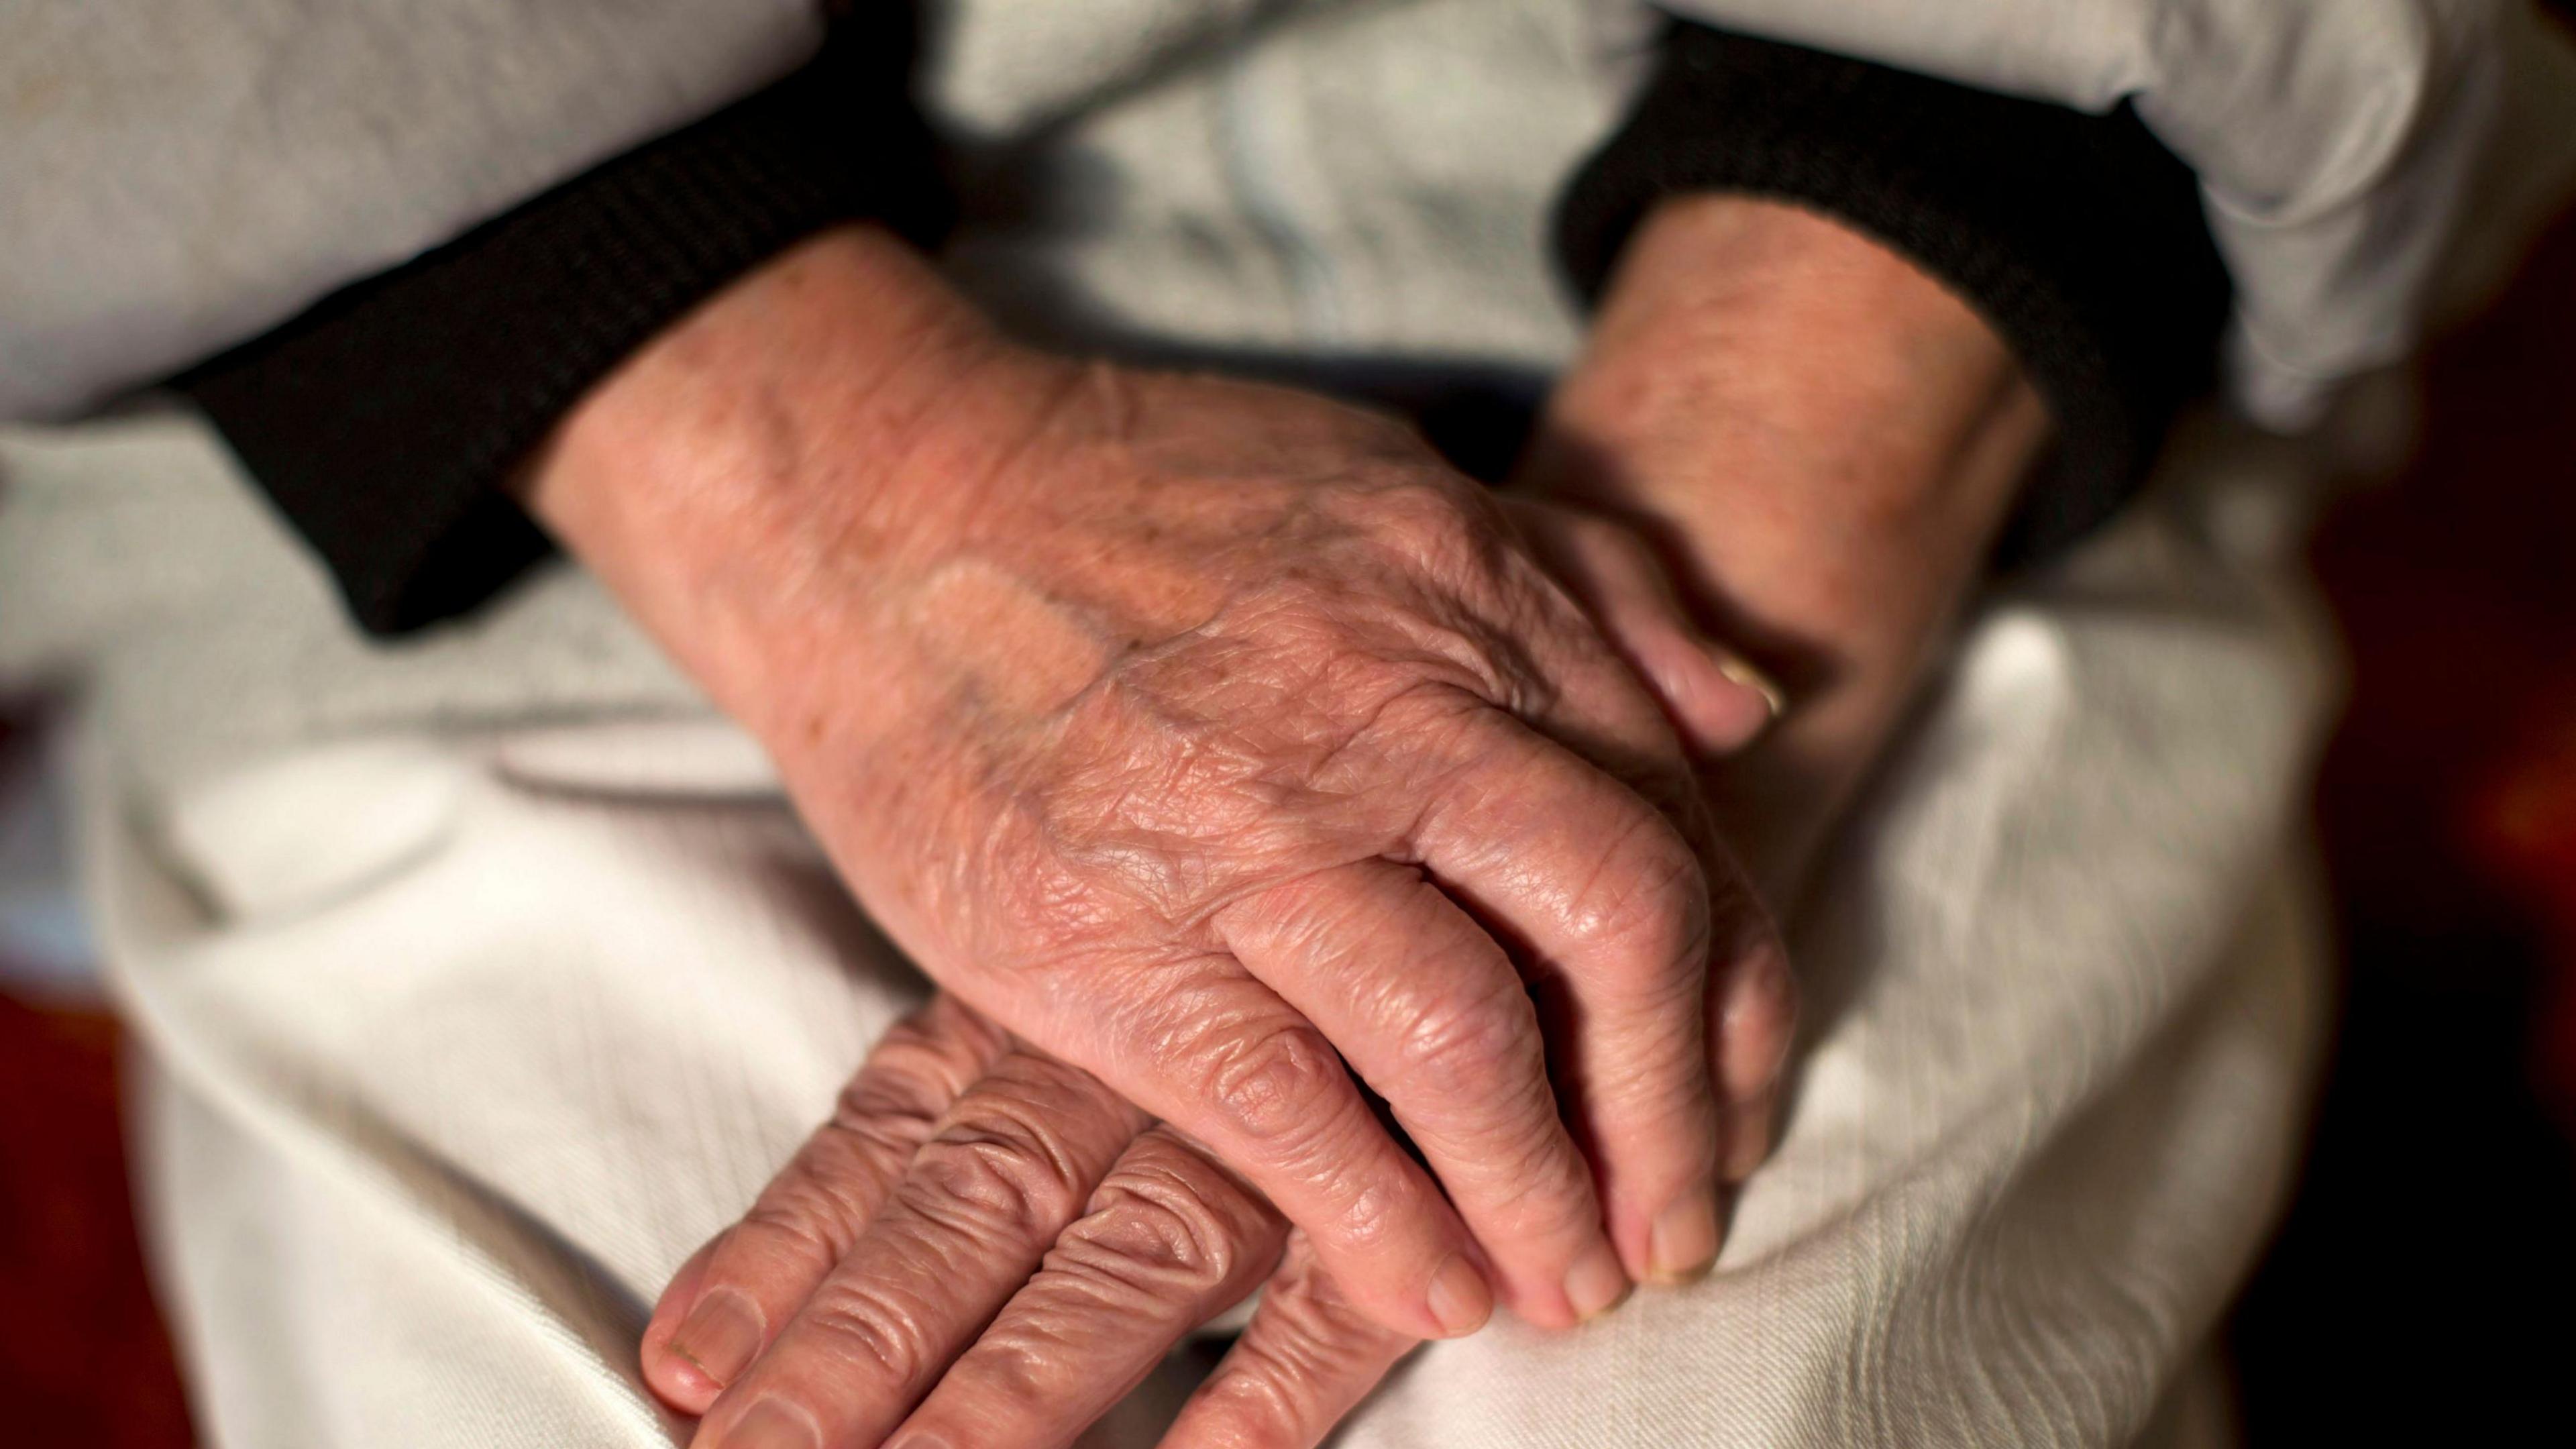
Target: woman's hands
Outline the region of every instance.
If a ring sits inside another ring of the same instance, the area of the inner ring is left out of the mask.
[[[1753,748],[1699,772],[1718,814],[1776,900],[1791,895],[1822,829],[1874,757],[1968,585],[2045,423],[2006,351],[1975,315],[1899,258],[1820,219],[1754,201],[1709,199],[1668,206],[1638,235],[1586,361],[1562,389],[1525,475],[1526,486],[1634,521],[1681,575],[1687,616],[1654,588],[1638,547],[1596,522],[1525,510],[1533,547],[1598,616],[1600,631],[1635,675],[1613,681],[1606,732],[1592,718],[1569,730],[1564,715],[1534,711],[1517,722],[1577,741],[1584,763],[1643,785],[1661,805],[1660,818],[1703,860],[1706,847],[1688,806],[1666,798],[1676,756],[1717,754],[1760,714],[1714,652],[1699,684],[1673,670],[1698,654],[1693,618],[1732,639],[1755,641],[1754,655],[1791,679],[1791,715]],[[892,392],[863,390],[841,409],[793,410],[788,425],[760,401],[769,389],[698,385],[687,353],[719,376],[746,370],[720,328],[683,350],[679,370],[619,391],[616,405],[592,415],[599,429],[553,478],[538,474],[537,506],[615,581],[627,569],[664,576],[619,583],[645,617],[697,615],[656,625],[688,659],[692,648],[708,651],[695,665],[723,699],[783,701],[779,713],[765,717],[744,705],[795,775],[799,719],[813,743],[844,737],[920,750],[928,768],[906,768],[887,786],[899,794],[955,765],[938,744],[870,734],[871,703],[914,712],[962,696],[1011,725],[1068,696],[1085,704],[1061,715],[1116,724],[1119,713],[1090,698],[1099,679],[1116,679],[1104,701],[1135,700],[1147,714],[1203,728],[1208,722],[1185,691],[1154,693],[1152,669],[1131,681],[1099,660],[1170,656],[1113,642],[1142,635],[1119,621],[1155,617],[1154,600],[1195,600],[1211,625],[1230,617],[1199,591],[1225,580],[1224,562],[1245,556],[1265,530],[1187,529],[1177,549],[1170,538],[1123,534],[1080,512],[1093,490],[1072,490],[1073,513],[1050,511],[1049,546],[1018,555],[1005,575],[1030,585],[994,591],[993,615],[1057,620],[1056,649],[1035,647],[1011,659],[973,653],[960,638],[947,691],[921,684],[940,675],[910,664],[892,671],[886,701],[838,700],[846,718],[812,704],[832,695],[836,611],[876,590],[864,565],[891,556],[891,598],[921,576],[919,544],[885,510],[864,467],[843,479],[849,505],[836,548],[801,540],[803,530],[768,522],[779,510],[739,502],[753,543],[713,550],[716,561],[674,571],[650,541],[672,537],[672,517],[709,517],[684,484],[704,471],[655,457],[655,430],[626,408],[686,416],[695,408],[716,413],[676,430],[736,438],[736,468],[767,486],[793,485],[796,462],[874,457],[835,432],[853,431],[859,440],[905,439],[901,456],[982,460],[960,471],[970,479],[1004,476],[1033,454],[1089,463],[1085,476],[1118,497],[1117,477],[1159,499],[1189,496],[1191,476],[1203,483],[1230,476],[1226,438],[1195,436],[1190,428],[1145,428],[1143,450],[1134,446],[1143,400],[1112,385],[1091,417],[1126,419],[1116,427],[991,427],[1000,457],[986,456],[922,423],[941,390],[906,389],[905,382],[940,370],[886,366],[821,367],[797,345],[769,349],[784,389],[798,376],[880,376]],[[681,1408],[703,1407],[733,1374],[710,1375],[672,1358],[672,1334],[707,1364],[746,1360],[774,1341],[794,1358],[751,1371],[810,1393],[833,1387],[794,1361],[827,1366],[834,1351],[875,1355],[869,1332],[817,1331],[779,1340],[789,1309],[862,1249],[853,1225],[874,1208],[833,1218],[809,1172],[789,1174],[748,1224],[701,1256],[666,1295],[647,1346],[648,1376]],[[1212,1390],[1216,1402],[1286,1405],[1280,1412],[1227,1421],[1244,1443],[1308,1443],[1373,1380],[1404,1340],[1357,1314],[1315,1310],[1340,1270],[1293,1258],[1303,1287],[1280,1301],[1310,1305],[1301,1320],[1315,1331],[1301,1360],[1277,1354],[1273,1375],[1307,1367],[1305,1397],[1291,1400],[1265,1377],[1230,1373],[1216,1381],[1248,1387]],[[1352,618],[1435,623],[1426,633],[1404,628],[1365,637],[1438,641],[1416,659],[1449,665],[1438,687],[1458,690],[1458,680],[1558,680],[1544,667],[1507,671],[1481,645],[1522,632],[1493,629],[1497,616],[1522,618],[1497,600],[1528,600],[1531,592],[1471,567],[1432,574],[1428,587],[1337,586],[1338,596],[1370,603]],[[1713,1064],[1729,1097],[1727,1128],[1704,1139],[1727,1147],[1714,1178],[1732,1180],[1748,1170],[1767,1142],[1772,1083],[1788,1016],[1786,995],[1774,988],[1735,998],[1720,990],[1706,996],[1711,1016],[1691,1016],[1716,1049]],[[1342,430],[1358,425],[1302,400],[1283,409],[1289,427],[1274,435],[1254,425],[1263,407],[1247,406],[1234,431],[1258,444],[1254,464],[1285,457],[1302,463],[1285,478],[1253,468],[1248,480],[1275,489],[1305,477],[1347,487],[1357,476],[1410,501],[1444,495],[1405,445]],[[796,1433],[832,1425],[834,1445],[868,1443],[866,1425],[895,1423],[933,1382],[950,1404],[978,1402],[962,1388],[953,1394],[926,1358],[892,1360],[898,1372],[866,1380],[884,1399],[854,1407],[815,1399],[780,1422]],[[1199,842],[1189,821],[1158,820],[1113,808],[1074,816],[1123,828],[1068,839],[1107,847],[1076,855],[1107,864],[1115,881],[1123,847]],[[1179,1323],[1222,1295],[1193,1279],[1169,1285],[1168,1304],[1126,1301],[1122,1320],[1136,1325],[1127,1364],[1158,1353]],[[908,307],[909,292],[894,286],[878,298],[893,328],[935,357],[978,359],[982,346]],[[1074,561],[1109,549],[1156,560],[1138,597],[1084,595]],[[681,1323],[712,1296],[727,1275],[769,1273],[786,1286],[758,1290],[736,1282],[737,1303],[757,1305],[757,1317],[715,1315],[695,1330]],[[1343,562],[1386,555],[1355,544],[1376,536],[1330,508],[1285,517],[1333,525],[1298,537],[1334,543]],[[804,693],[773,680],[722,681],[728,663],[792,661],[805,658],[818,689]],[[1471,526],[1424,535],[1477,547],[1433,549],[1414,558],[1490,559],[1490,532],[1465,508]],[[1022,1339],[1004,1360],[1021,1373],[1061,1353],[1089,1366],[1104,1363],[1106,1337],[1085,1356],[1049,1337],[1041,1354]],[[1004,1212],[1021,1262],[1044,1250],[1047,1217]],[[622,500],[600,480],[621,466],[620,441],[645,444],[622,462],[637,476],[664,480]],[[746,1381],[716,1409],[714,1443],[764,1394]],[[812,1238],[799,1249],[766,1253],[729,1245],[778,1235],[753,1232],[761,1222]],[[1637,677],[1652,682],[1669,723],[1659,735],[1634,709]],[[1070,1400],[1034,1442],[1062,1442],[1091,1400]],[[1005,1261],[1003,1269],[974,1278],[974,1290],[995,1301],[1021,1290]],[[760,604],[781,592],[813,602],[819,628]],[[937,1339],[956,1353],[973,1334],[952,1311]],[[916,951],[936,934],[919,919],[897,926],[898,940]],[[800,785],[800,798],[820,822],[843,805]],[[1270,680],[1262,700],[1272,706],[1303,702],[1306,693]],[[868,1282],[844,1274],[837,1301],[870,1301]],[[1509,921],[1488,920],[1479,900],[1477,918],[1510,946],[1524,945]],[[1551,603],[1526,616],[1546,634],[1563,628]],[[1032,703],[1009,687],[1031,679],[1057,681]],[[924,648],[898,616],[889,638],[912,650]],[[983,389],[950,398],[952,413],[976,411]],[[802,1218],[772,1202],[782,1192],[804,1193]],[[1257,1243],[1264,1218],[1224,1218]],[[1245,755],[1211,747],[1206,763],[1239,766]],[[1201,628],[1171,638],[1232,640],[1227,630]],[[1039,667],[1063,658],[1093,663],[1058,675]],[[960,488],[970,523],[986,491]],[[880,1201],[892,1188],[844,1193],[850,1202]],[[1159,903],[1184,892],[1110,891]],[[839,1222],[844,1235],[793,1226],[796,1221]],[[1048,637],[1044,629],[980,634],[982,638]],[[1201,402],[1231,403],[1246,393],[1222,388]],[[1004,819],[1051,819],[1043,809],[1015,809]],[[1431,511],[1454,522],[1461,503],[1443,502]],[[1390,964],[1424,958],[1405,949],[1383,954]],[[1016,1194],[977,1195],[976,1202],[1016,1203]],[[1206,667],[1197,678],[1223,684],[1226,670]],[[1310,587],[1320,575],[1295,572],[1288,582]],[[830,350],[843,327],[808,345]],[[1268,1356],[1256,1353],[1231,1361],[1258,1368]],[[766,420],[760,429],[725,428],[746,418]],[[1221,658],[1267,660],[1240,647]],[[1406,979],[1390,970],[1384,984],[1401,991]],[[828,420],[820,436],[801,430],[817,418]],[[1700,683],[1711,691],[1705,709],[1693,700]],[[739,499],[739,490],[709,488],[714,497]],[[1597,1074],[1586,1082],[1596,1090],[1616,1084]],[[1633,747],[1652,738],[1640,769]],[[1261,783],[1259,771],[1223,777]],[[862,899],[884,911],[861,879]],[[995,777],[1017,789],[1024,783],[1005,772]],[[1349,790],[1318,792],[1338,804]],[[1496,708],[1490,687],[1479,710]],[[1749,1002],[1739,1015],[1722,1003]],[[1353,818],[1369,819],[1364,799]],[[1103,452],[1119,460],[1103,471]]]
[[[774,755],[796,801],[864,905],[926,972],[1004,1025],[1204,1144],[1307,1232],[1318,1261],[1379,1324],[1426,1338],[1473,1331],[1501,1297],[1531,1321],[1563,1326],[1610,1306],[1634,1279],[1676,1279],[1706,1268],[1718,1249],[1722,1157],[1784,1055],[1791,995],[1777,936],[1714,832],[1668,714],[1488,499],[1394,423],[1311,396],[1214,379],[1155,376],[1040,357],[1003,344],[892,241],[854,231],[819,239],[721,296],[601,385],[530,475],[531,505]],[[1404,1153],[1352,1076],[1385,1099],[1430,1170]]]
[[[1147,1118],[1090,1075],[1030,1050],[946,995],[882,1040],[822,1127],[740,1222],[691,1258],[666,1289],[643,1341],[643,1364],[653,1390],[681,1412],[708,1415],[698,1442],[712,1446],[908,1444],[897,1425],[935,1445],[1020,1449],[1067,1444],[1139,1381],[1179,1339],[1261,1286],[1264,1297],[1248,1329],[1187,1407],[1164,1444],[1299,1449],[1317,1443],[1416,1340],[1378,1326],[1339,1288],[1311,1248],[1259,1195],[1184,1136]],[[1514,528],[1587,602],[1618,652],[1658,685],[1680,734],[1703,759],[1739,749],[1768,723],[1773,704],[1738,659],[1696,634],[1648,551],[1618,526],[1549,504],[1510,500]],[[1762,1154],[1769,1126],[1761,1087],[1777,1060],[1751,1064],[1753,1110],[1731,1121],[1730,1185]]]

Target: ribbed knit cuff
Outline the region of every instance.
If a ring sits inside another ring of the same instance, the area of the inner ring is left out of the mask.
[[[1947,83],[1852,59],[1679,22],[1668,35],[1659,68],[1624,127],[1580,170],[1559,206],[1556,237],[1561,265],[1587,300],[1604,288],[1626,239],[1659,199],[1680,192],[1730,191],[1775,197],[1836,217],[1905,253],[1977,308],[2014,350],[2055,415],[2059,442],[1998,546],[2001,562],[2021,562],[2063,548],[2113,512],[2138,487],[2179,407],[2211,386],[2231,286],[2205,222],[2195,176],[2125,106],[2101,116]]]
[[[177,383],[206,410],[261,487],[328,564],[356,620],[371,633],[399,634],[472,608],[547,551],[549,541],[497,486],[598,378],[698,302],[796,240],[841,220],[871,216],[921,238],[943,226],[948,208],[927,132],[906,98],[906,47],[844,23],[804,69],[722,112],[593,169],[400,268],[337,292],[287,324],[198,368]]]

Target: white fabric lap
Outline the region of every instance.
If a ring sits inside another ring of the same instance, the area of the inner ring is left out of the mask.
[[[2282,1195],[2312,1042],[2313,949],[2279,871],[2319,693],[2296,602],[2233,573],[2143,515],[2059,574],[1989,608],[1902,746],[1797,932],[1811,1031],[1780,1157],[1747,1191],[1721,1271],[1692,1290],[1646,1293],[1591,1331],[1548,1337],[1506,1326],[1421,1353],[1355,1420],[1353,1447],[2131,1441],[2205,1338]],[[216,1441],[227,1445],[660,1444],[676,1432],[639,1387],[631,1351],[653,1294],[686,1253],[747,1205],[879,1033],[925,989],[863,923],[734,736],[706,723],[591,725],[467,741],[385,740],[308,751],[176,794],[147,822],[112,807],[114,781],[88,781],[91,874],[119,986],[156,1065],[144,1142],[155,1247]]]

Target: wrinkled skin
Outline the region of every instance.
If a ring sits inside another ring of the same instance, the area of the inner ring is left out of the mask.
[[[1560,391],[1523,485],[1618,515],[1656,542],[1592,513],[1514,501],[1517,531],[1661,708],[1697,770],[1702,794],[1772,900],[1793,901],[1826,825],[1866,771],[1931,658],[2045,424],[2034,396],[1984,324],[1909,266],[1826,221],[1762,203],[1714,197],[1668,206],[1637,239],[1584,362]],[[881,1047],[825,1127],[739,1224],[694,1257],[665,1292],[643,1345],[647,1381],[676,1409],[708,1412],[699,1443],[756,1449],[784,1444],[875,1445],[906,1424],[930,1445],[1065,1445],[1191,1327],[1270,1273],[1257,1318],[1175,1426],[1166,1446],[1313,1446],[1414,1341],[1362,1311],[1318,1253],[1200,1147],[1077,1070],[1051,1061],[945,999]],[[1786,1029],[1786,998],[1719,989],[1709,1031],[1723,1107],[1721,1182],[1741,1181],[1768,1147],[1775,1076],[1744,1068]],[[1704,854],[1692,809],[1669,798],[1671,758],[1620,686],[1595,713],[1569,720],[1560,698],[1516,716],[1612,768]],[[1768,716],[1739,661],[1701,632],[1707,619],[1734,626],[1799,686],[1794,707],[1747,750]],[[1598,676],[1515,673],[1487,658],[1485,703],[1529,706],[1512,681],[1595,688]],[[1442,619],[1488,620],[1494,586],[1476,582],[1435,596]],[[905,1059],[943,1061],[928,1091],[889,1090]],[[818,1306],[846,1335],[771,1331]],[[1565,627],[1550,601],[1541,637]]]
[[[1603,1210],[1634,1274],[1676,1277],[1705,1264],[1719,1129],[1703,1020],[1727,991],[1788,996],[1778,945],[1701,812],[1683,748],[1658,705],[1479,492],[1431,459],[1409,432],[1327,403],[1229,383],[1090,371],[1074,375],[1023,450],[1048,462],[983,515],[1007,522],[939,559],[900,606],[941,726],[841,745],[827,716],[819,746],[782,755],[846,869],[950,987],[1199,1136],[1302,1224],[1384,1320],[1432,1336],[1473,1328],[1485,1312],[1473,1274],[1442,1304],[1443,1275],[1480,1256],[1525,1317],[1561,1324],[1602,1305],[1572,1303],[1566,1279],[1608,1257]],[[1435,1185],[1377,1125],[1343,1065],[1386,1098],[1440,1180]],[[1654,1225],[1676,1203],[1704,1219],[1689,1247],[1657,1258]],[[1553,1025],[1571,1130],[1551,1089],[1543,1025]],[[1775,1031],[1747,1063],[1757,1088],[1779,1065]]]
[[[1305,1231],[1318,1261],[1379,1324],[1422,1338],[1472,1332],[1500,1300],[1532,1322],[1563,1326],[1615,1303],[1633,1279],[1680,1280],[1715,1257],[1730,1107],[1764,1099],[1785,1055],[1792,990],[1775,931],[1712,829],[1669,714],[1485,494],[1388,419],[1283,388],[1070,363],[1004,343],[889,240],[844,232],[794,251],[649,347],[578,410],[531,482],[530,502],[772,753],[796,802],[862,903],[929,975],[1008,1029],[1196,1138]],[[1424,1159],[1407,1156],[1359,1086],[1381,1095]]]
[[[1020,1045],[953,997],[943,997],[889,1034],[845,1091],[836,1110],[741,1222],[696,1254],[667,1287],[642,1344],[648,1382],[675,1409],[707,1417],[700,1443],[879,1444],[901,1424],[937,1443],[1016,1449],[1067,1444],[1146,1375],[1181,1337],[1261,1286],[1255,1318],[1168,1434],[1169,1447],[1316,1444],[1415,1341],[1362,1315],[1275,1208],[1183,1135],[1146,1117],[1090,1075]],[[1673,703],[1673,722],[1697,758],[1711,760],[1744,746],[1772,710],[1742,662],[1695,632],[1648,552],[1625,529],[1561,508],[1513,499],[1514,526],[1583,599],[1621,653]],[[1758,1159],[1769,1122],[1749,1118],[1733,1128],[1745,1166]]]
[[[843,1324],[869,1348],[852,1355],[791,1335],[703,1423],[698,1441],[750,1448],[878,1443],[1060,1449],[1141,1381],[1185,1334],[1261,1287],[1265,1295],[1246,1330],[1168,1433],[1168,1448],[1314,1444],[1414,1342],[1361,1315],[1319,1268],[1309,1246],[1257,1193],[1168,1126],[1154,1125],[1092,1077],[1022,1047],[949,996],[889,1032],[844,1093],[838,1108],[743,1220],[683,1266],[646,1331],[644,1352],[655,1390],[686,1412],[717,1402],[717,1381],[688,1354],[744,1342],[757,1318]],[[735,1336],[677,1340],[685,1313],[711,1299]]]

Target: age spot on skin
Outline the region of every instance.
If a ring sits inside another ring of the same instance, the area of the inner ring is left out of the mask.
[[[1035,719],[1059,710],[1094,680],[1109,664],[1113,646],[1077,609],[987,561],[967,559],[946,563],[924,581],[911,607],[915,623],[930,659],[959,675],[958,683],[987,707],[1008,718]]]

